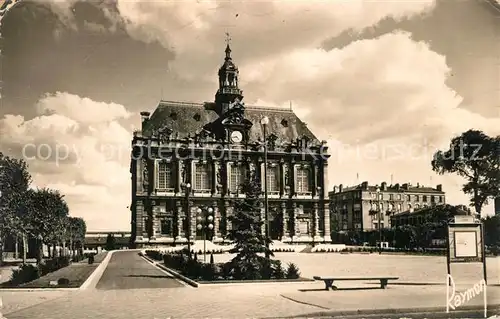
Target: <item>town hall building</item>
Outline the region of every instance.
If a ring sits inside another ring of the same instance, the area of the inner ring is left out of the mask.
[[[213,102],[196,103],[161,101],[153,113],[142,112],[142,129],[133,133],[130,170],[132,186],[131,215],[131,241],[138,247],[153,245],[185,245],[189,236],[191,241],[202,239],[205,235],[196,226],[201,210],[213,212],[213,222],[208,239],[216,243],[227,242],[226,235],[232,226],[228,219],[234,212],[234,201],[244,198],[241,185],[254,173],[261,185],[264,199],[264,180],[267,179],[269,233],[272,239],[290,243],[311,243],[330,242],[330,221],[326,189],[328,150],[325,141],[320,141],[297,116],[292,110],[287,109],[246,106],[243,101],[243,92],[239,86],[239,72],[231,57],[231,50],[228,43],[225,52],[225,59],[218,73],[219,86]],[[265,218],[264,204],[261,209],[261,217]],[[267,171],[263,166],[267,161]]]

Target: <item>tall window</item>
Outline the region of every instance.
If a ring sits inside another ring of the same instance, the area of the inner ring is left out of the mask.
[[[427,196],[425,195],[423,195],[423,202],[427,202]]]
[[[210,191],[211,189],[211,182],[212,178],[211,173],[211,168],[210,164],[196,163],[195,168],[195,176],[194,190],[201,191]]]
[[[279,169],[278,165],[273,167],[268,167],[267,172],[267,182],[268,192],[273,192],[271,193],[279,192]]]
[[[310,176],[310,170],[306,167],[307,168],[302,167],[298,167],[296,173],[297,173],[296,180],[296,192],[299,193],[306,193],[311,191]]]
[[[232,193],[238,191],[239,187],[246,181],[246,171],[247,173],[246,167],[245,167],[241,165],[234,165],[230,166],[230,172],[229,189]]]
[[[161,162],[158,164],[157,181],[157,188],[161,190],[169,190],[174,188],[175,186],[174,173],[174,167],[173,163]]]

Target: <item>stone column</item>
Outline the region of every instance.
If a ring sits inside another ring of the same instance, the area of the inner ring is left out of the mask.
[[[320,225],[319,208],[317,203],[314,203],[313,207],[314,221],[314,234],[313,232],[314,239],[317,243],[318,240],[320,240]]]
[[[283,163],[283,174],[282,178],[283,188],[283,197],[287,198],[290,196],[291,184],[290,167],[289,163],[285,163],[287,162]]]
[[[183,170],[184,169],[183,166],[184,165],[182,160],[178,159],[176,163],[176,182],[175,193],[177,194],[181,194],[182,192],[182,188],[181,186],[183,182],[182,178]]]
[[[196,211],[197,207],[193,207],[193,203],[191,200],[189,205],[190,207],[190,240],[195,240],[196,238],[197,228],[196,230],[197,223],[196,218],[197,216]]]
[[[285,166],[284,161],[285,160],[281,159],[279,165],[279,177],[280,175],[279,191],[280,197],[283,197],[285,193]]]
[[[215,194],[216,194],[220,195],[222,192],[222,176],[221,172],[222,172],[221,167],[222,163],[219,161],[215,161],[214,164],[214,176],[215,176],[214,180],[215,190]]]
[[[293,217],[292,215],[293,233],[293,237],[292,235],[293,240],[297,240],[300,235],[300,229],[298,223],[297,217],[299,210],[296,203],[293,203],[292,205]]]
[[[218,162],[216,161],[212,161],[210,165],[211,165],[211,195],[214,196],[217,192],[217,178],[218,166]]]
[[[261,219],[263,222],[262,226],[261,227],[261,233],[265,235],[266,226],[265,221],[266,223],[265,214],[265,210],[264,205],[265,204],[261,203],[261,209],[260,207],[261,213]]]
[[[142,201],[138,200],[136,204],[136,239],[138,240],[142,240],[145,235],[146,232],[147,234],[146,225],[144,224],[145,212],[144,205]]]
[[[229,201],[224,201],[225,219],[226,217],[225,223],[226,221],[226,235],[228,234],[231,229],[232,231],[232,222],[227,218],[230,217],[233,213],[233,209],[230,205]]]
[[[216,200],[212,203],[212,207],[214,210],[214,235],[212,241],[214,242],[219,241],[220,236],[221,238],[220,226],[220,222],[221,216],[220,211],[217,204],[218,204]]]
[[[283,242],[288,241],[290,241],[289,219],[289,217],[287,212],[286,203],[283,203],[285,202],[281,203],[281,208],[283,219],[283,235],[282,240]]]
[[[183,220],[185,216],[182,205],[182,201],[176,201],[177,219],[176,217],[177,233],[176,241],[180,241],[185,238],[185,233],[183,225]]]
[[[321,190],[323,197],[322,197],[324,201],[322,205],[323,213],[324,219],[323,217],[324,227],[324,232],[323,236],[326,243],[331,243],[331,226],[329,205],[329,201],[327,189],[328,185],[328,162],[324,161],[322,166],[323,172],[322,177]]]
[[[310,173],[311,171],[311,177],[310,177],[312,196],[314,197],[318,195],[317,188],[317,177],[318,171],[317,166],[315,161],[312,162]]]

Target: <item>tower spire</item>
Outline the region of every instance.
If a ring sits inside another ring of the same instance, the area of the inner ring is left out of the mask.
[[[226,43],[226,47],[225,51],[226,55],[225,60],[230,60],[231,58],[231,50],[230,46],[231,38],[229,33],[227,32],[225,33],[226,37],[225,41]]]
[[[242,101],[243,97],[242,90],[239,89],[238,83],[239,73],[238,68],[232,60],[230,44],[231,38],[228,32],[225,32],[226,37],[225,42],[226,42],[225,57],[223,65],[219,69],[218,73],[219,83],[219,88],[215,96],[215,110],[219,115],[223,114],[230,109],[232,104]]]

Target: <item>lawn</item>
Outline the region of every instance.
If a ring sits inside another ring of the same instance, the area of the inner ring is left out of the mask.
[[[61,278],[66,278],[69,280],[69,284],[64,286],[66,288],[77,288],[81,286],[99,265],[105,257],[107,253],[102,253],[95,256],[94,263],[92,264],[88,264],[88,260],[86,259],[79,262],[73,263],[68,266],[46,275],[28,283],[22,285],[16,288],[45,288],[56,287],[50,285],[50,281],[56,281]]]

